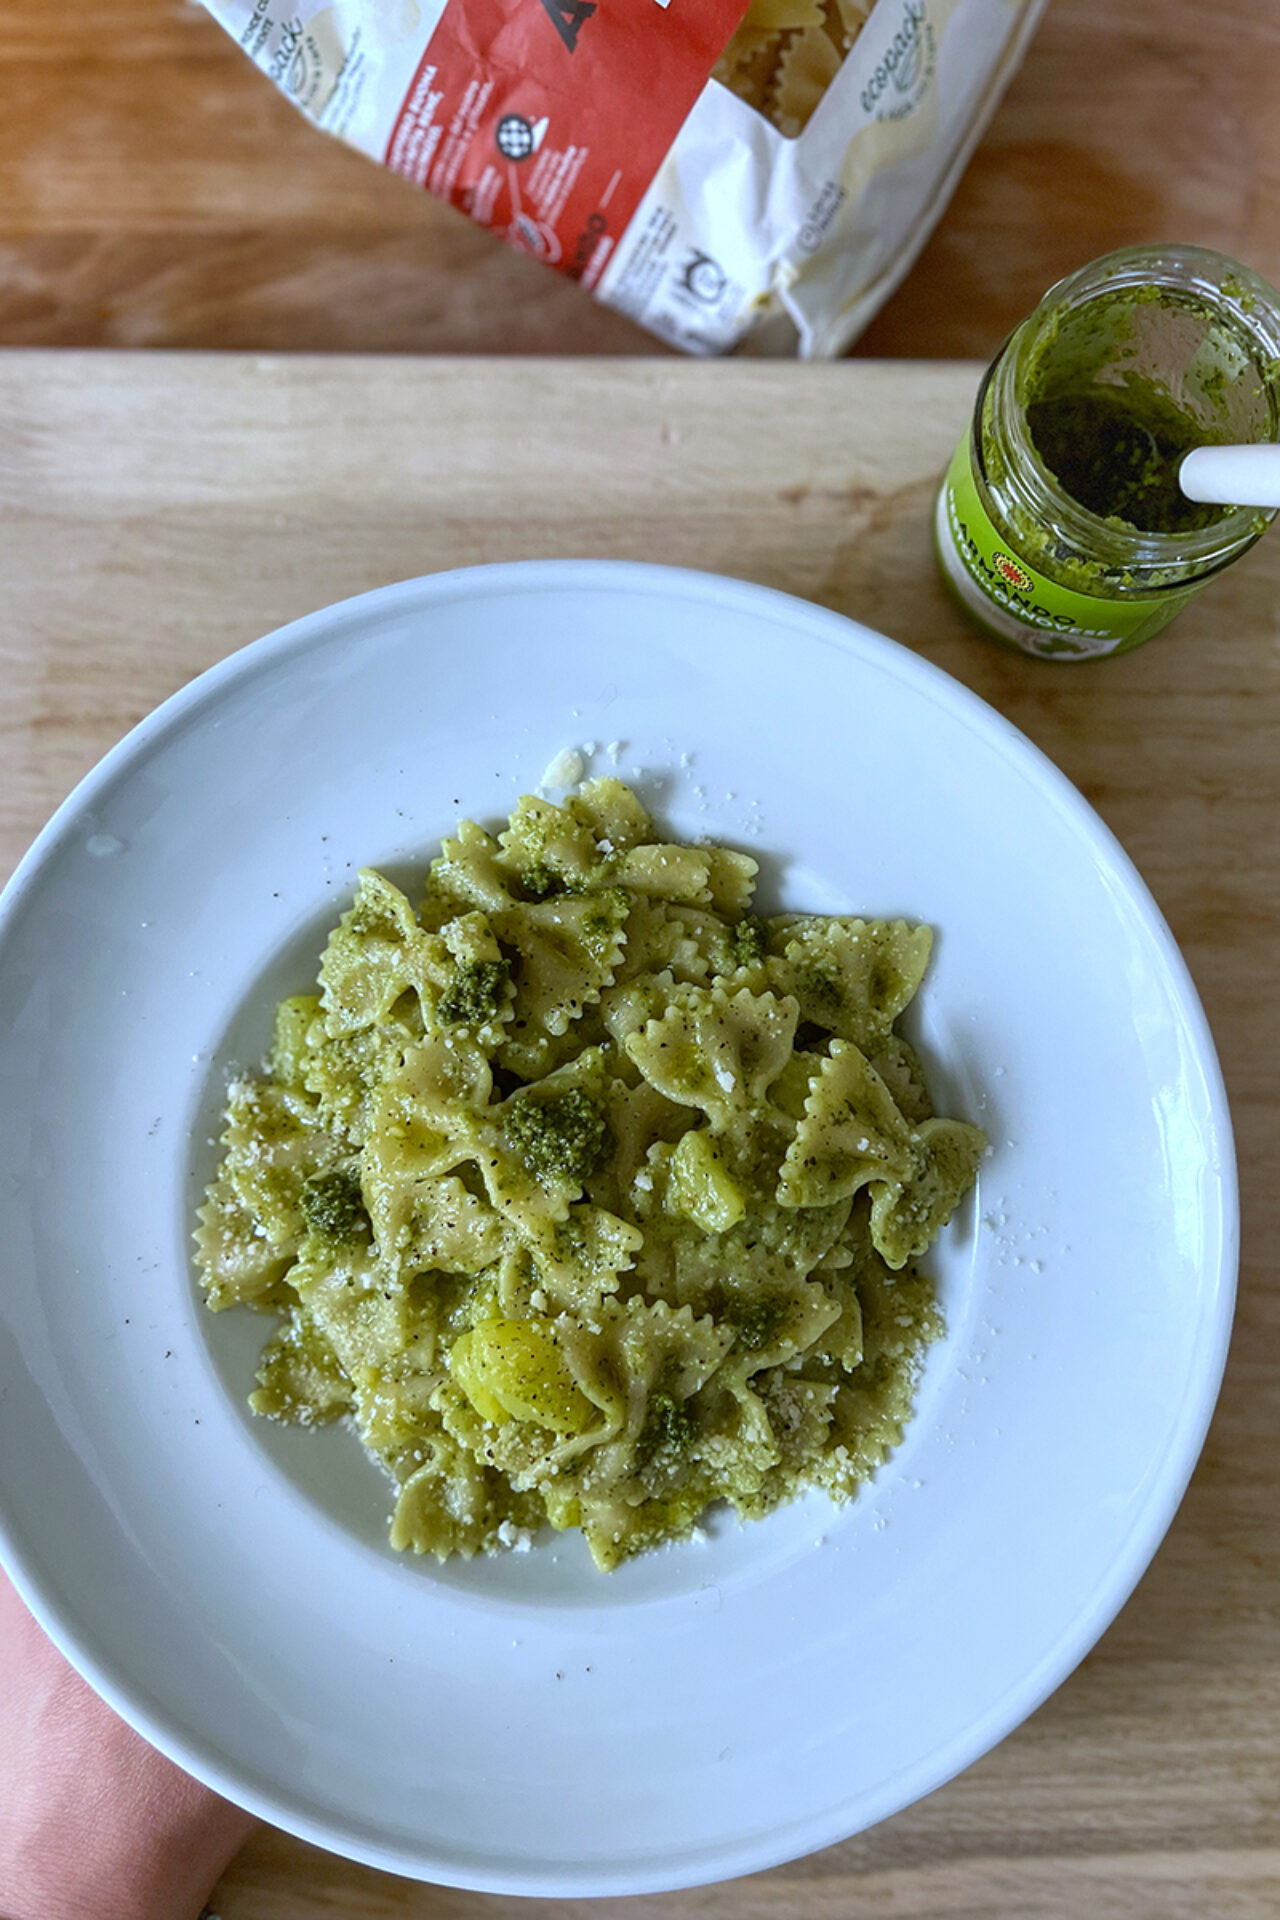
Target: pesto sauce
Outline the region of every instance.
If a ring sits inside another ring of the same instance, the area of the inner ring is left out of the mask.
[[[502,959],[495,961],[472,961],[460,963],[453,978],[441,997],[436,1009],[437,1016],[443,1024],[480,1024],[497,1014],[510,977],[509,963]]]
[[[753,915],[745,915],[727,929],[727,936],[734,964],[738,968],[752,966],[764,960],[767,950],[767,934],[763,920]]]
[[[1027,407],[1027,425],[1038,454],[1064,490],[1086,509],[1103,519],[1118,519],[1143,532],[1176,533],[1208,527],[1225,517],[1228,508],[1191,501],[1179,489],[1178,472],[1183,457],[1208,439],[1203,426],[1151,384],[1132,378],[1113,387],[1096,386],[1087,391],[1065,392],[1032,400]]]
[[[528,898],[538,901],[566,892],[567,888],[563,877],[543,861],[533,861],[519,876],[522,890]]]
[[[825,1026],[839,1019],[845,1008],[845,995],[839,979],[815,961],[807,961],[794,966],[791,990],[801,999],[804,1010]]]
[[[769,1345],[785,1316],[785,1304],[767,1296],[759,1296],[735,1304],[727,1310],[725,1316],[736,1329],[739,1347],[748,1352],[759,1352]]]
[[[529,1097],[514,1100],[504,1120],[504,1138],[536,1180],[559,1179],[580,1183],[601,1163],[613,1142],[602,1111],[579,1089],[571,1089],[564,1094],[545,1101]]]
[[[371,1223],[364,1202],[360,1183],[353,1173],[338,1171],[312,1176],[304,1183],[299,1199],[300,1210],[309,1229],[335,1242],[348,1241],[369,1231]]]
[[[696,1430],[696,1420],[683,1404],[666,1391],[655,1391],[650,1395],[644,1424],[637,1438],[635,1460],[637,1471],[666,1478],[677,1471],[688,1455]]]
[[[759,1352],[769,1345],[786,1316],[786,1302],[768,1293],[748,1293],[733,1285],[716,1285],[711,1292],[707,1306],[715,1317],[734,1328],[739,1349],[748,1352]]]

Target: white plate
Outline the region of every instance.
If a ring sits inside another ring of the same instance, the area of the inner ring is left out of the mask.
[[[1230,1126],[1211,1039],[1177,948],[1125,854],[1065,779],[995,712],[909,652],[828,612],[742,583],[631,565],[555,563],[464,571],[391,587],[305,619],[229,659],[176,696],[115,749],[57,813],[7,891],[0,921],[0,1245],[0,1510],[8,1565],[44,1625],[99,1691],[160,1748],[230,1796],[305,1838],[392,1871],[475,1888],[555,1895],[655,1891],[755,1870],[842,1839],[924,1794],[994,1744],[1062,1680],[1116,1613],[1166,1529],[1201,1445],[1220,1377],[1232,1308],[1237,1222]],[[996,1150],[935,1258],[949,1320],[905,1443],[865,1497],[841,1512],[819,1499],[599,1576],[576,1540],[447,1570],[393,1556],[385,1544],[386,1489],[346,1433],[283,1434],[242,1410],[264,1322],[200,1309],[187,1244],[228,1064],[261,1055],[275,997],[304,987],[357,864],[420,866],[461,812],[496,822],[563,746],[622,741],[621,767],[676,830],[762,849],[770,905],[920,916],[940,931],[917,1027],[946,1108],[985,1123]]]

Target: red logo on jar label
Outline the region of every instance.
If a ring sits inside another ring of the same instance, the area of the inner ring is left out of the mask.
[[[1017,591],[1026,592],[1031,590],[1034,583],[1030,574],[1008,555],[1000,551],[995,551],[992,562],[994,569],[1003,580]]]

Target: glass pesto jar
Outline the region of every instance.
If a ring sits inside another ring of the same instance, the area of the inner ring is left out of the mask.
[[[942,577],[962,606],[991,636],[1031,654],[1064,661],[1129,651],[1162,629],[1212,577],[1251,546],[1275,515],[1255,508],[1199,505],[1182,496],[1176,482],[1180,459],[1196,445],[1280,441],[1280,294],[1248,269],[1204,248],[1134,247],[1103,256],[1057,284],[1008,339],[982,381],[970,431],[958,448],[936,502],[935,541]]]

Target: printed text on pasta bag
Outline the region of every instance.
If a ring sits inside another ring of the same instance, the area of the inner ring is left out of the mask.
[[[391,128],[385,164],[509,241],[592,288],[596,285],[651,181],[745,10],[745,0],[601,0],[449,0]]]

